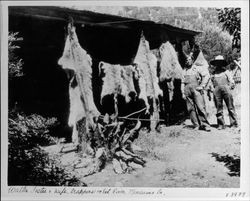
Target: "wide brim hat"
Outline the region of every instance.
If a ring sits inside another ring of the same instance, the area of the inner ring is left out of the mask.
[[[219,55],[215,57],[214,60],[210,61],[210,64],[217,67],[224,67],[228,65],[227,61],[226,61],[222,55]]]

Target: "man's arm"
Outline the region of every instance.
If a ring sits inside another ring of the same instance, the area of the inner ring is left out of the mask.
[[[226,70],[225,73],[229,82],[229,85],[231,89],[234,89],[235,85],[235,83],[231,73],[230,74],[229,70]]]
[[[199,75],[200,73],[201,78],[201,82],[198,88],[198,90],[202,90],[205,89],[205,88],[207,85],[209,81],[210,77],[210,75],[208,69],[205,67],[201,68],[203,67],[199,67],[198,70]]]
[[[214,90],[213,83],[212,84],[212,79],[213,79],[211,75],[210,76],[210,80],[209,78],[208,85],[206,87],[208,99],[210,102],[212,99],[212,94]]]

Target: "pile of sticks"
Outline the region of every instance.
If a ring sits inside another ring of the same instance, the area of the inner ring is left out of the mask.
[[[93,163],[85,175],[86,176],[93,174],[102,170],[105,166],[105,164],[109,162],[113,164],[113,168],[116,173],[120,174],[132,171],[132,170],[144,167],[145,161],[140,156],[136,155],[132,145],[134,140],[138,135],[139,130],[141,126],[141,121],[137,120],[136,123],[131,123],[131,121],[124,119],[119,120],[114,115],[110,116],[107,114],[104,116],[100,116],[96,122],[94,127],[89,129],[88,133],[81,132],[86,129],[79,130],[80,137],[79,142],[80,142],[78,151],[83,152],[87,152],[92,153],[92,156],[94,156]],[[86,143],[88,148],[86,149]],[[84,135],[86,137],[81,137]],[[83,145],[85,148],[82,148]],[[91,149],[91,151],[87,150]]]

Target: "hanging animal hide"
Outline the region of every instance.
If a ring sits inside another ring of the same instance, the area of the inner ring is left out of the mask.
[[[198,56],[193,64],[193,65],[198,66],[204,68],[208,68],[209,66],[209,65],[205,58],[204,57],[203,53],[202,52],[201,50],[198,55]]]
[[[173,97],[174,85],[173,83],[174,79],[181,79],[182,73],[182,68],[180,64],[179,63],[177,54],[174,48],[170,42],[163,43],[159,49],[161,58],[160,69],[160,75],[159,77],[160,81],[168,80],[167,81],[169,96],[169,101],[172,101]]]
[[[78,144],[78,134],[76,126],[76,123],[86,116],[82,100],[81,99],[81,94],[80,89],[78,85],[74,86],[73,82],[75,81],[75,75],[71,80],[69,85],[69,89],[70,107],[70,111],[69,115],[68,124],[70,127],[73,127],[72,137],[72,141],[74,144]]]
[[[140,92],[139,97],[140,98],[144,100],[147,107],[148,109],[149,107],[149,103],[148,105],[147,97],[153,98],[154,99],[158,99],[159,95],[163,96],[163,93],[159,86],[158,82],[159,82],[157,75],[157,60],[156,56],[152,53],[150,52],[148,40],[147,42],[142,34],[142,36],[139,45],[139,47],[136,55],[134,61],[137,65],[137,77],[139,81]]]
[[[122,66],[121,70],[122,82],[123,80],[122,85],[121,94],[126,97],[125,98],[126,102],[129,102],[130,100],[130,96],[128,95],[132,92],[136,94],[133,78],[134,78],[134,74],[135,70],[133,66],[129,65],[127,66]]]
[[[130,101],[130,96],[128,95],[132,92],[136,93],[133,80],[134,69],[133,67],[129,65],[127,66],[115,65],[103,62],[100,62],[99,67],[103,69],[104,71],[105,76],[103,78],[103,85],[101,95],[101,101],[104,96],[111,94],[119,94],[124,96],[127,103],[128,102]]]
[[[80,45],[75,31],[75,27],[69,25],[68,30],[68,34],[65,45],[63,54],[61,58],[59,59],[58,64],[62,66],[63,69],[69,69],[74,70],[77,83],[78,86],[74,89],[69,85],[70,97],[70,107],[69,123],[70,125],[74,124],[75,125],[79,115],[80,110],[83,114],[79,116],[86,116],[87,120],[87,124],[93,124],[93,117],[97,117],[100,114],[96,107],[94,103],[93,97],[92,86],[92,67],[91,69],[92,61],[91,57],[87,53]],[[78,112],[74,113],[75,110],[78,110]]]
[[[139,80],[138,81],[140,91],[139,98],[143,100],[144,101],[147,108],[147,110],[148,110],[150,106],[149,105],[147,96],[146,81],[145,77],[144,76],[143,70],[137,66],[136,65],[135,79]]]
[[[75,122],[76,122],[85,117],[85,112],[83,106],[83,104],[81,100],[81,96],[79,86],[74,87],[76,88],[71,87],[69,88],[70,106],[70,112],[69,116],[68,123],[69,126],[73,126]]]
[[[121,73],[120,66],[118,65],[113,65],[108,63],[102,62],[100,62],[99,64],[99,68],[103,69],[105,75],[103,78],[103,85],[101,95],[101,101],[104,96],[116,93],[120,93],[121,91],[121,84],[122,82],[121,77]]]
[[[201,52],[203,51],[200,51],[196,60],[194,61],[193,66],[194,66],[202,72],[205,72],[205,70],[208,75],[209,73],[209,65],[205,58],[204,57],[203,53]],[[212,84],[210,78],[207,84],[206,83],[206,88],[210,86],[208,85],[211,85]]]
[[[167,43],[162,44],[160,48],[161,61],[160,66],[160,81],[172,79],[181,79],[182,73],[182,68],[178,60],[177,54],[174,48],[171,44],[170,42],[165,42]]]
[[[71,45],[70,38],[71,37],[67,36],[65,43],[64,49],[62,57],[58,60],[58,64],[62,66],[63,69],[69,69],[75,71],[76,71],[73,57]]]

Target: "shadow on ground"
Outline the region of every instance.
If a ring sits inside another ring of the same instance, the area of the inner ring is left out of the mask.
[[[213,157],[217,160],[216,161],[225,163],[225,166],[231,171],[227,174],[230,176],[238,176],[239,178],[240,174],[240,160],[239,156],[219,155],[221,154],[215,153],[211,153],[212,157]]]

